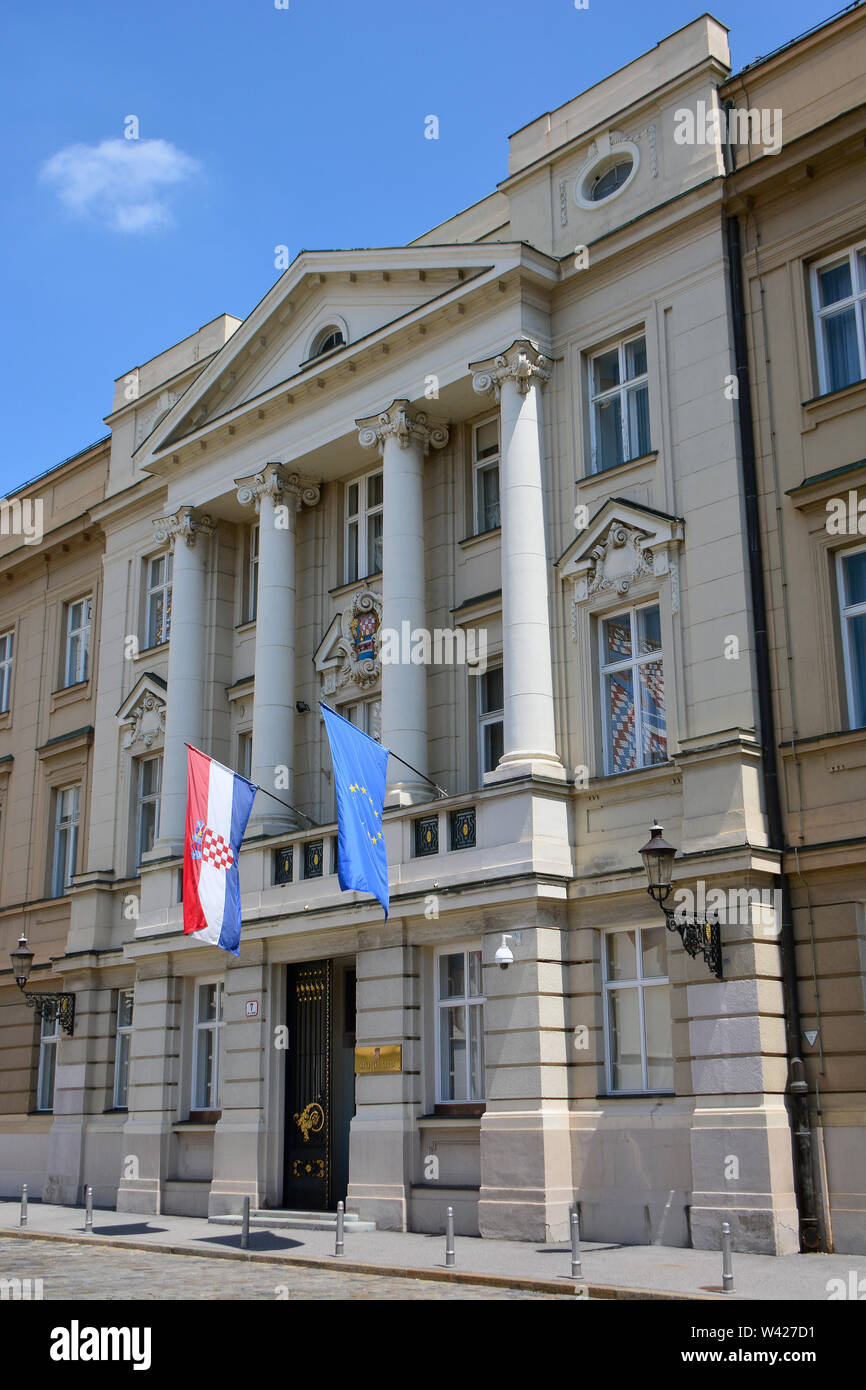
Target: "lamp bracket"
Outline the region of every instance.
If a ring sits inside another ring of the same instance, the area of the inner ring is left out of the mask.
[[[39,1018],[57,1019],[67,1035],[72,1036],[74,1028],[75,1004],[75,996],[71,993],[29,993],[22,990],[27,1006],[35,1011]]]
[[[665,907],[660,903],[668,931],[676,931],[680,936],[685,950],[693,959],[701,954],[711,973],[719,979],[723,978],[720,924],[717,916],[699,920],[690,918],[677,919],[675,909]],[[651,890],[648,890],[657,902]]]

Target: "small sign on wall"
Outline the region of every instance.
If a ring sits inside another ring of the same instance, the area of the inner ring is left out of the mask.
[[[247,1000],[245,1003],[245,1013],[246,1017],[257,1017],[259,1007],[258,1000]]]
[[[355,1048],[355,1075],[397,1073],[402,1072],[402,1045],[398,1044],[360,1046]]]

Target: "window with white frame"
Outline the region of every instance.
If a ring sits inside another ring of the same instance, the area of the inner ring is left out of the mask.
[[[71,686],[87,679],[89,655],[92,602],[89,597],[68,603],[65,607],[64,686]]]
[[[815,264],[811,272],[820,391],[825,395],[866,378],[866,243],[860,243]]]
[[[381,741],[381,698],[376,698],[340,706],[339,713],[351,723],[376,741]]]
[[[193,1065],[192,1110],[218,1110],[220,1100],[220,1054],[223,1023],[223,982],[208,981],[197,984],[195,994],[194,1046]]]
[[[667,761],[667,745],[660,612],[658,604],[631,607],[599,621],[600,642],[601,696],[605,771],[609,776]]]
[[[866,546],[857,550],[841,552],[837,558],[840,611],[842,623],[842,637],[850,728],[866,727]]]
[[[645,335],[627,339],[590,358],[591,428],[593,471],[600,472],[627,461],[639,458],[651,451],[650,436],[647,352]]]
[[[478,720],[479,734],[479,776],[482,781],[484,773],[495,770],[504,751],[504,688],[502,667],[495,667],[472,679],[477,681],[479,708]]]
[[[603,937],[604,1019],[607,1088],[610,1093],[673,1092],[673,1060],[670,997],[666,951],[666,926],[662,923],[657,926],[609,931]]]
[[[72,875],[76,872],[80,801],[80,785],[73,785],[56,789],[54,796],[55,809],[51,884],[53,896],[58,897],[66,893],[70,885]]]
[[[52,1111],[53,1107],[56,1067],[57,1046],[59,1038],[59,1021],[55,1012],[47,1011],[41,1017],[39,1062],[37,1086],[37,1109],[41,1111]]]
[[[11,700],[11,690],[13,659],[14,633],[11,631],[0,634],[0,714],[9,711]]]
[[[466,949],[444,951],[436,956],[437,1034],[437,1102],[474,1102],[484,1099],[484,1038],[483,1021],[482,952],[477,946]]]
[[[383,501],[383,472],[377,471],[346,484],[345,551],[345,582],[350,582],[381,572],[382,568]]]
[[[140,863],[143,855],[152,849],[158,834],[161,790],[162,754],[137,760],[136,835],[137,863]]]
[[[169,640],[171,620],[173,555],[170,551],[150,559],[147,564],[146,607],[146,628],[145,643],[148,648],[160,645]]]
[[[252,731],[243,731],[238,734],[238,762],[237,769],[240,774],[250,781],[252,776]]]
[[[500,527],[500,467],[499,418],[495,417],[475,426],[473,430],[473,484],[475,533],[479,534]]]
[[[127,1109],[128,1103],[129,1065],[133,1022],[134,992],[131,988],[118,991],[116,1018],[116,1036],[113,1105],[117,1109]]]
[[[257,599],[259,564],[260,526],[256,522],[251,529],[249,537],[249,557],[247,579],[247,602],[246,621],[254,621],[257,616]]]

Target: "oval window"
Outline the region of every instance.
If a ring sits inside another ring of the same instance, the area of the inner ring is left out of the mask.
[[[630,156],[614,164],[602,172],[596,174],[588,179],[585,189],[585,194],[592,202],[599,202],[619,190],[628,179],[632,171],[634,162]]]

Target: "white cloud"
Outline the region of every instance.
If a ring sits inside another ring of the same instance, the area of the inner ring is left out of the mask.
[[[171,219],[166,193],[171,187],[188,181],[200,173],[201,165],[169,142],[160,139],[134,140],[106,139],[95,145],[74,144],[58,151],[41,166],[40,179],[55,190],[63,206],[75,216],[100,220],[119,232],[147,232],[168,225]]]

